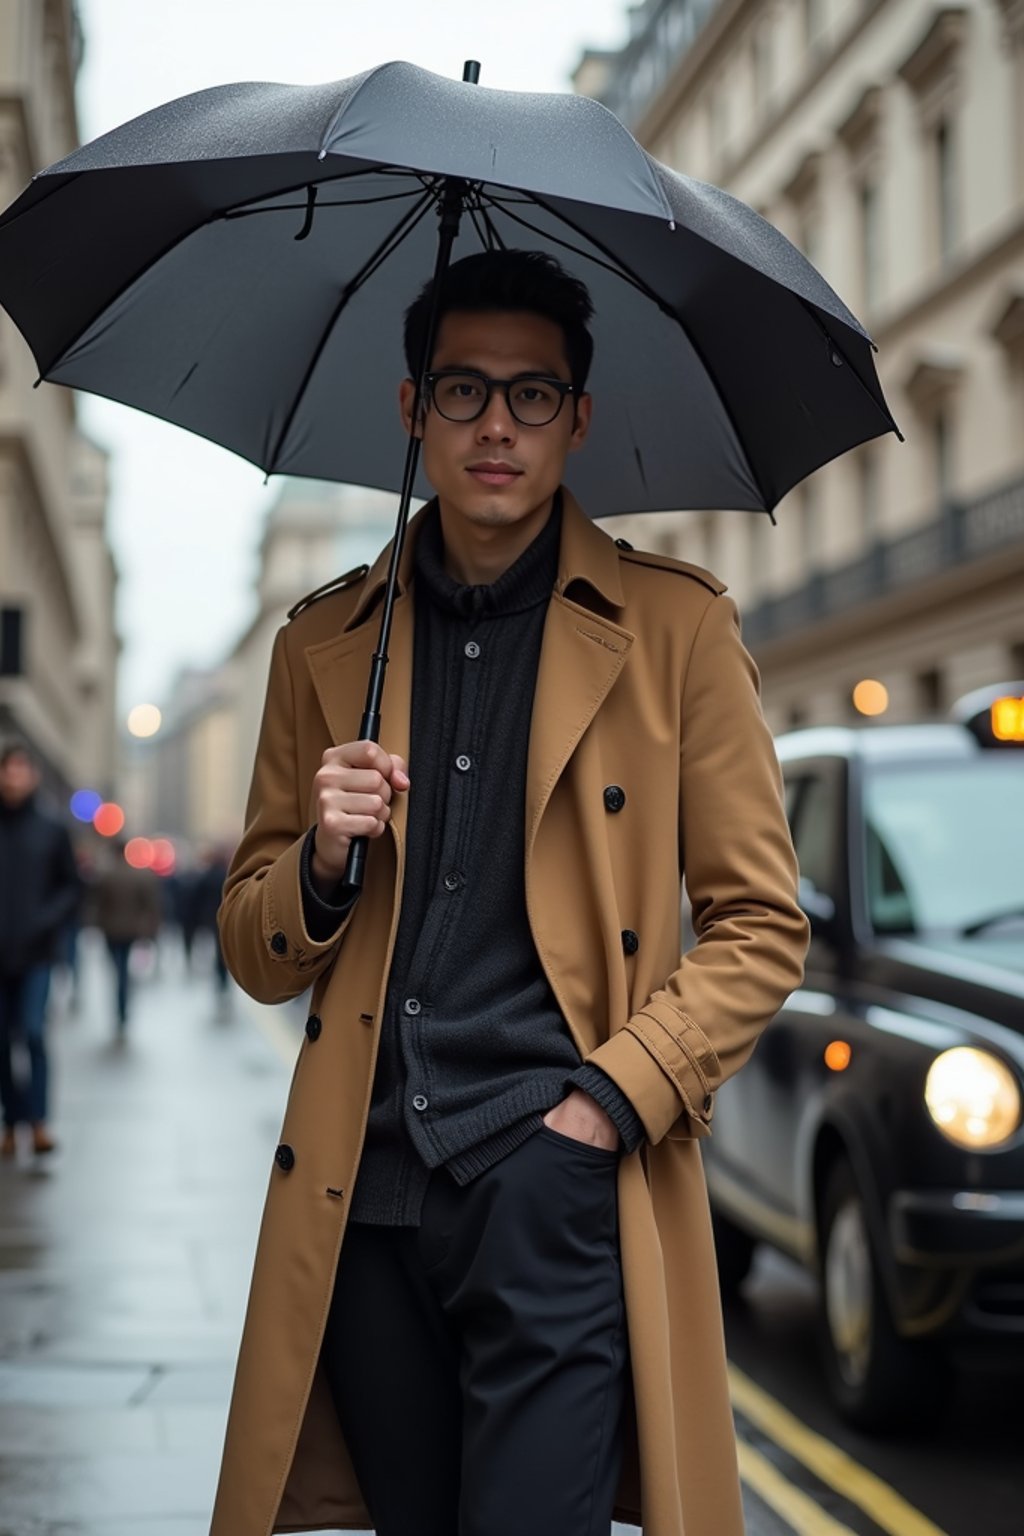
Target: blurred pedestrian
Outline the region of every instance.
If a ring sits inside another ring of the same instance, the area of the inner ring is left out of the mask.
[[[28,746],[13,743],[0,752],[0,1101],[3,1117],[2,1156],[10,1158],[16,1153],[16,1127],[30,1124],[33,1150],[40,1155],[54,1151],[56,1145],[48,1128],[48,1063],[45,1028],[52,969],[60,939],[79,902],[80,886],[70,837],[65,827],[41,808],[36,797],[41,776]],[[26,1048],[29,1068],[27,1086],[18,1078],[14,1049],[18,1041]]]
[[[116,1034],[120,1040],[125,1036],[131,1000],[131,959],[134,946],[141,941],[155,941],[159,933],[162,911],[159,879],[151,870],[132,867],[125,858],[126,841],[117,838],[111,850],[112,856],[106,868],[98,877],[95,888],[95,909],[96,921],[106,941],[114,972],[116,996]]]
[[[181,938],[186,972],[190,973],[194,970],[195,942],[201,928],[201,869],[196,862],[180,868],[174,874],[172,887],[175,915]]]
[[[209,933],[213,950],[214,983],[218,1018],[227,1016],[229,976],[220,940],[217,918],[228,868],[228,851],[223,845],[211,845],[202,849],[192,889],[192,902],[196,933]]]
[[[383,745],[340,734],[360,719],[388,556],[310,595],[276,639],[243,839],[231,865],[220,920],[229,966],[241,986],[268,1004],[313,992],[262,1225],[212,1536],[373,1524],[379,1536],[607,1536],[614,1511],[640,1525],[651,1536],[737,1536],[742,1520],[715,1260],[698,1141],[709,1134],[715,1096],[801,977],[807,937],[775,754],[733,604],[710,572],[617,544],[590,521],[562,483],[568,454],[584,447],[590,421],[588,291],[543,253],[496,249],[458,261],[440,281],[440,327],[423,395],[408,376],[399,394],[406,431],[423,436],[423,467],[438,496],[413,519],[398,575]],[[408,372],[418,374],[432,295],[429,285],[405,317]],[[679,922],[683,862],[698,942],[680,959]],[[364,888],[346,881],[351,843],[371,838]],[[629,404],[612,386],[605,401],[612,429]]]

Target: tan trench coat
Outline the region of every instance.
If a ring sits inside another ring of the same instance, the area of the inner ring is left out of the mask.
[[[579,1050],[619,1083],[643,1119],[650,1144],[620,1164],[620,1230],[635,1399],[617,1513],[653,1536],[741,1536],[742,1522],[713,1245],[698,1139],[709,1134],[715,1088],[745,1062],[759,1034],[802,975],[807,926],[795,899],[796,873],[772,742],[759,708],[756,671],[739,638],[736,610],[719,581],[694,566],[620,549],[566,496],[558,580],[546,620],[532,721],[525,811],[527,906],[538,953]],[[401,796],[388,832],[371,846],[364,892],[339,936],[316,944],[303,927],[299,878],[301,838],[316,818],[310,790],[324,750],[352,738],[361,712],[386,566],[383,555],[366,578],[313,603],[277,635],[244,835],[228,877],[219,921],[229,969],[243,988],[265,1004],[292,998],[310,986],[323,1031],[300,1047],[281,1137],[295,1152],[290,1171],[273,1165],[237,1371],[211,1536],[250,1536],[370,1525],[317,1361],[369,1106],[379,1026],[402,889],[406,802]],[[396,608],[382,740],[387,750],[408,757],[414,597],[408,587],[415,522],[410,528]],[[680,872],[683,864],[699,943],[680,961]],[[625,789],[625,809],[610,816],[602,795],[609,783]],[[626,928],[639,934],[639,950],[627,958],[620,937]]]

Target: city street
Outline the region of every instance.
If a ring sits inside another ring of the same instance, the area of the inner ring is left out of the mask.
[[[166,944],[155,975],[141,977],[127,1044],[115,1046],[105,958],[91,932],[83,943],[82,1006],[72,1014],[59,987],[51,1025],[60,1152],[43,1166],[23,1155],[0,1170],[0,1536],[205,1536],[245,1292],[267,1172],[303,1011],[261,1009],[236,992],[227,1017],[217,1017],[210,974],[186,975],[175,943]],[[1016,1536],[1020,1529],[1019,1387],[983,1379],[968,1384],[943,1430],[885,1446],[846,1432],[825,1408],[813,1353],[813,1292],[800,1275],[772,1259],[761,1264],[746,1303],[730,1310],[728,1328],[750,1536],[845,1536]]]

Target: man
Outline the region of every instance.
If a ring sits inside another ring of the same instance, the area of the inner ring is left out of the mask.
[[[126,1039],[131,995],[131,955],[136,942],[156,940],[159,932],[162,913],[159,879],[151,870],[132,867],[125,859],[126,840],[118,837],[111,847],[107,865],[97,879],[95,887],[95,909],[96,923],[105,938],[113,969],[115,985],[115,1037],[120,1043]]]
[[[374,1526],[381,1536],[606,1536],[614,1509],[653,1536],[732,1536],[742,1529],[709,1218],[696,1139],[708,1133],[715,1088],[747,1058],[758,1033],[801,977],[806,935],[773,750],[731,603],[708,572],[615,546],[561,488],[567,455],[584,449],[591,419],[587,290],[542,254],[511,251],[468,257],[445,275],[424,413],[414,422],[412,381],[399,389],[405,430],[422,433],[424,471],[438,495],[413,521],[400,575],[382,746],[350,740],[376,638],[384,561],[303,605],[276,645],[244,836],[228,876],[220,925],[229,967],[241,985],[266,1003],[314,989],[261,1235],[213,1525],[214,1536]],[[341,883],[352,838],[371,838],[365,887],[356,900]],[[684,862],[699,944],[680,962],[680,873]],[[410,374],[422,347],[428,291],[406,316]]]
[[[48,1063],[45,1036],[45,1023],[52,968],[61,932],[74,915],[81,894],[71,841],[65,828],[40,808],[36,800],[40,777],[33,756],[24,744],[11,744],[0,753],[0,1103],[3,1115],[2,1156],[11,1159],[17,1151],[16,1132],[20,1123],[30,1125],[33,1152],[47,1155],[57,1146],[48,1128]],[[19,1038],[27,1049],[29,1069],[28,1087],[16,1077],[12,1047]]]

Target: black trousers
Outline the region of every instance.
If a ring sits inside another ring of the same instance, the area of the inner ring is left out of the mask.
[[[628,1356],[618,1243],[616,1153],[592,1148],[544,1127],[495,1166],[462,1188],[443,1170],[431,1177],[419,1229],[351,1225],[346,1233],[323,1350],[323,1361],[355,1470],[379,1536],[608,1536],[620,1466],[621,1426]]]

